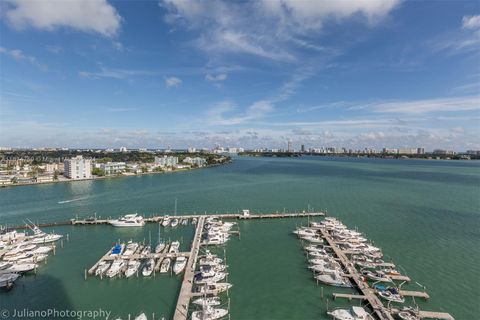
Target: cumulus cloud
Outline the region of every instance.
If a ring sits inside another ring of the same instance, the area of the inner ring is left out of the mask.
[[[79,1],[75,0],[67,1],[41,0],[43,1],[19,0],[6,0],[13,5],[7,8],[5,15],[8,21],[14,28],[21,30],[28,26],[39,29],[51,31],[61,27],[65,27],[87,32],[95,32],[107,37],[115,36],[120,28],[121,18],[114,7],[105,0],[99,0]]]
[[[165,79],[165,85],[168,87],[179,87],[181,85],[182,81],[182,80],[176,77],[172,76]]]
[[[472,16],[464,16],[462,20],[462,25],[463,29],[480,29],[480,15],[474,15]]]

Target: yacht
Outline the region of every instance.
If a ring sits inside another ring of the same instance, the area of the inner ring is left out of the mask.
[[[7,287],[13,284],[14,282],[20,275],[15,273],[7,273],[5,274],[1,274],[0,277],[0,288]]]
[[[153,259],[148,259],[144,266],[142,270],[142,274],[145,278],[146,277],[150,276],[153,272],[155,265],[155,260]]]
[[[300,238],[309,242],[314,243],[321,244],[325,241],[322,238],[314,236],[301,236]]]
[[[160,268],[160,273],[167,273],[169,271],[171,263],[171,259],[169,258],[165,258],[162,262]]]
[[[173,218],[171,222],[171,227],[175,227],[178,226],[179,222],[179,221],[177,218]]]
[[[170,223],[170,218],[167,216],[165,216],[165,217],[162,222],[163,223],[161,223],[163,227],[167,227]]]
[[[326,313],[331,316],[332,316],[333,319],[338,320],[372,320],[374,319],[365,309],[361,307],[354,306],[349,309],[350,310],[344,309],[337,309]]]
[[[173,241],[170,246],[169,253],[177,253],[179,252],[180,242],[178,241]]]
[[[124,262],[122,259],[116,259],[112,264],[110,268],[107,272],[106,275],[111,278],[112,278],[119,274],[125,263]]]
[[[348,279],[349,278],[343,277],[337,272],[338,273],[328,274],[322,274],[315,276],[315,279],[325,284],[338,287],[353,287]]]
[[[127,244],[127,245],[123,254],[123,256],[130,256],[134,254],[138,248],[140,244],[130,241]]]
[[[228,283],[208,283],[208,284],[200,286],[198,289],[198,292],[203,293],[207,293],[210,291],[214,291],[217,293],[226,291],[232,287],[232,284]]]
[[[147,317],[145,313],[141,313],[140,315],[136,316],[134,320],[147,320]]]
[[[128,278],[136,274],[139,269],[140,265],[141,265],[140,261],[135,260],[131,260],[128,262],[127,269],[125,272],[125,277]]]
[[[320,265],[315,265],[309,266],[309,269],[311,269],[315,272],[316,272],[324,274],[332,274],[337,273],[341,274],[343,273],[340,268],[339,266],[331,264],[322,264]]]
[[[221,303],[221,301],[219,297],[201,297],[203,298],[199,298],[191,302],[194,304],[204,306],[219,306]]]
[[[139,214],[128,214],[122,217],[118,218],[120,219],[108,220],[108,223],[116,227],[143,227],[145,224],[143,217],[138,215]]]
[[[187,262],[187,258],[185,257],[177,257],[175,263],[173,267],[173,272],[178,275],[180,273],[185,269]]]
[[[53,249],[53,247],[41,246],[30,251],[31,253],[36,254],[46,254],[52,251]]]
[[[37,264],[33,263],[15,263],[6,268],[2,270],[1,271],[1,272],[18,273],[26,273],[35,270],[38,266]]]
[[[210,306],[205,306],[203,310],[199,311],[196,311],[192,312],[191,319],[194,320],[212,320],[219,319],[224,317],[228,314],[228,310],[224,309],[220,309],[214,308]]]
[[[393,280],[387,275],[384,272],[376,270],[373,271],[369,270],[364,270],[363,272],[362,270],[362,275],[366,278],[374,281],[385,282],[393,282]]]
[[[222,272],[218,272],[216,273],[215,273],[211,276],[205,276],[202,274],[201,273],[196,275],[195,278],[195,283],[198,284],[209,284],[218,282],[224,280],[227,274]]]
[[[108,261],[104,261],[106,260],[102,261],[101,261],[97,267],[96,272],[95,270],[95,275],[98,276],[103,276],[110,266],[112,264]]]
[[[375,285],[375,289],[377,289],[377,294],[382,298],[388,301],[400,303],[404,303],[405,299],[396,288],[392,287],[385,288],[384,286],[380,285]]]

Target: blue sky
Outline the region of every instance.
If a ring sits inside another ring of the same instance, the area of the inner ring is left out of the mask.
[[[0,146],[29,147],[49,146],[64,147],[143,147],[156,148],[211,147],[215,145],[252,147],[284,147],[290,138],[297,149],[301,143],[311,147],[329,146],[346,147],[406,147],[445,148],[458,150],[480,149],[480,4],[476,1],[410,1],[388,0],[326,1],[269,0],[249,1],[192,0],[138,1],[45,1],[7,0],[0,3]]]

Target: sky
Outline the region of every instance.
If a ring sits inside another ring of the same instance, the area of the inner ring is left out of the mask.
[[[226,146],[252,148],[285,148],[289,139],[298,150],[301,144],[313,148],[333,146],[350,148],[423,147],[427,150],[439,148],[458,150],[480,149],[480,1],[411,1],[389,0],[325,1],[280,0],[235,1],[207,0],[115,1],[110,0],[58,1],[2,0],[0,4],[0,147],[136,148],[174,148]]]

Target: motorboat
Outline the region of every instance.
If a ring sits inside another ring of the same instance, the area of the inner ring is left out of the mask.
[[[215,283],[224,280],[227,274],[228,273],[221,272],[217,272],[210,276],[204,276],[204,274],[200,273],[196,275],[194,280],[196,284],[206,284]]]
[[[123,253],[125,246],[124,244],[118,244],[114,246],[110,254],[110,257],[113,257],[121,255]]]
[[[338,272],[330,274],[322,274],[315,276],[315,279],[325,284],[338,287],[349,287],[347,288],[353,287],[348,279],[349,278],[344,277]]]
[[[141,264],[140,261],[136,260],[130,260],[127,265],[127,268],[125,272],[125,277],[128,278],[136,274],[138,271]]]
[[[192,301],[193,304],[204,306],[217,306],[221,304],[221,302],[220,298],[215,296],[216,297],[203,297]]]
[[[8,267],[2,270],[0,270],[0,273],[26,273],[35,270],[38,266],[37,264],[33,263],[15,263],[8,266]]]
[[[167,227],[170,223],[170,219],[167,215],[162,221],[161,225],[164,227]]]
[[[128,214],[121,217],[117,219],[109,220],[108,219],[108,223],[116,227],[143,227],[145,224],[143,217],[138,215],[139,214]]]
[[[398,317],[403,320],[418,320],[422,319],[420,318],[418,309],[411,307],[405,307],[401,309],[397,314]]]
[[[162,242],[159,242],[155,248],[155,253],[160,253],[164,250],[166,246],[165,242],[161,241]]]
[[[394,287],[389,287],[385,288],[384,286],[380,285],[376,285],[373,287],[377,290],[377,294],[382,298],[388,301],[400,303],[404,303],[405,302],[405,298],[401,295],[398,289]]]
[[[179,222],[179,219],[175,218],[174,217],[171,221],[171,227],[175,227],[178,226]]]
[[[179,252],[180,242],[178,241],[173,241],[170,246],[169,251],[169,253],[177,253]]]
[[[178,275],[180,273],[185,269],[187,262],[187,258],[185,257],[177,257],[173,267],[173,272]]]
[[[364,270],[363,269],[362,274],[365,278],[375,281],[386,282],[393,282],[393,280],[387,275],[384,272],[376,270]]]
[[[325,241],[323,239],[319,237],[307,236],[301,236],[301,239],[305,240],[311,243],[316,243],[321,244]]]
[[[146,315],[145,313],[141,313],[141,314],[135,317],[134,320],[148,320]]]
[[[142,275],[145,277],[151,276],[152,272],[153,273],[155,265],[155,260],[153,259],[148,259],[143,267],[142,271]]]
[[[317,230],[312,229],[308,228],[299,228],[292,232],[295,234],[299,236],[310,236],[314,237],[318,235],[318,234]]]
[[[356,306],[353,306],[349,309],[337,309],[326,313],[331,316],[332,316],[333,319],[338,320],[372,320],[374,319],[364,308]]]
[[[167,273],[169,271],[171,263],[171,259],[169,258],[165,258],[162,262],[160,268],[160,273]]]
[[[106,273],[107,276],[111,278],[112,278],[119,274],[125,263],[122,259],[118,259],[114,261],[111,266]]]
[[[188,223],[188,219],[182,219],[181,222],[182,225],[187,225]]]
[[[108,261],[102,260],[98,265],[96,270],[95,271],[95,275],[98,276],[103,276],[108,269],[111,265],[112,264]]]
[[[318,258],[326,257],[330,257],[330,254],[324,251],[323,252],[317,251],[311,251],[313,252],[308,252],[308,256],[315,257],[315,258],[320,257]]]
[[[127,244],[127,245],[123,254],[123,256],[130,256],[134,254],[138,248],[139,246],[139,244],[135,242],[129,241]]]
[[[197,218],[193,217],[195,218],[192,218],[192,224],[195,225],[197,224]]]
[[[25,254],[27,255],[26,257],[22,257],[16,260],[17,263],[36,263],[44,261],[47,257],[47,255],[45,254],[34,254],[29,253]]]
[[[198,292],[203,293],[214,292],[218,293],[226,291],[232,287],[232,284],[228,283],[209,283],[198,287]]]
[[[202,309],[204,310],[196,311],[192,312],[191,319],[194,320],[212,320],[219,319],[224,317],[228,314],[228,310],[224,309],[214,308],[210,306],[206,306]]]
[[[309,263],[314,265],[330,263],[338,263],[333,258],[329,257],[315,257],[317,258],[309,259],[308,261]]]
[[[203,273],[207,273],[212,271],[215,272],[222,272],[226,270],[228,266],[223,264],[218,264],[216,265],[200,265],[200,272]]]
[[[11,286],[14,282],[20,275],[16,273],[6,273],[0,275],[0,288]]]
[[[330,274],[337,273],[341,274],[343,273],[339,265],[338,266],[333,264],[324,264],[322,265],[313,265],[309,266],[309,269],[311,269],[315,272],[321,273],[324,274]]]
[[[141,252],[141,255],[145,256],[146,255],[150,254],[151,252],[151,247],[152,246],[148,245],[144,247]]]

